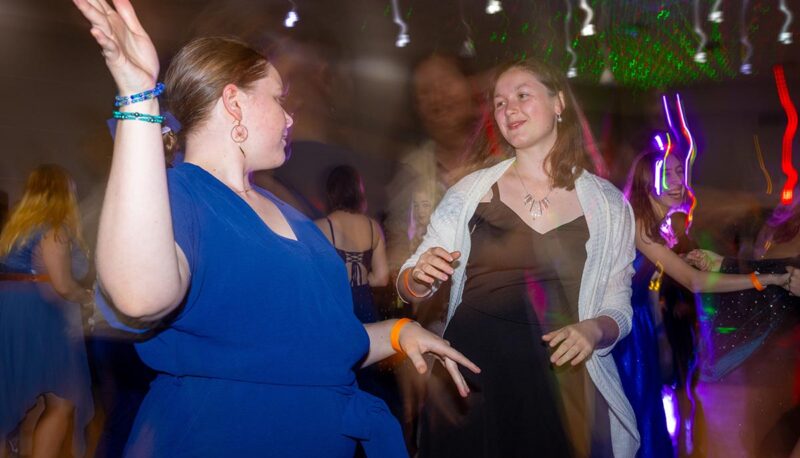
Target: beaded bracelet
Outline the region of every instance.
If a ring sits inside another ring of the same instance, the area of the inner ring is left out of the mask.
[[[408,318],[400,318],[394,325],[391,330],[390,336],[390,340],[392,348],[398,353],[404,353],[400,345],[399,340],[399,336],[400,332],[404,326],[412,322],[412,320]]]
[[[144,113],[134,112],[127,112],[113,111],[113,118],[120,120],[134,120],[146,122],[151,123],[160,124],[164,122],[164,116],[158,115],[153,115]]]
[[[115,107],[124,106],[152,99],[161,95],[164,91],[165,87],[163,83],[159,82],[154,89],[149,90],[128,96],[121,96],[119,95],[115,97]]]

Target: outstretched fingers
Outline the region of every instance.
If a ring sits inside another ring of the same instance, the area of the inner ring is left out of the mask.
[[[106,13],[103,10],[95,1],[89,0],[73,0],[73,2],[86,19],[91,23],[93,27],[103,27],[108,31],[108,21]]]
[[[457,350],[444,341],[441,341],[439,346],[435,349],[431,350],[440,356],[453,361],[467,368],[474,373],[480,373],[480,368],[465,356]]]
[[[427,364],[421,353],[416,349],[405,351],[408,357],[416,369],[418,373],[423,374],[427,372],[428,368]]]
[[[146,32],[142,26],[134,9],[129,0],[114,0],[114,7],[128,28],[134,33],[142,35],[146,35]]]
[[[470,391],[467,383],[460,371],[456,362],[448,358],[444,358],[444,365],[456,385],[460,395],[464,397],[468,396]]]

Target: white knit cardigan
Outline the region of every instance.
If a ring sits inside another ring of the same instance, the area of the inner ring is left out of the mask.
[[[580,321],[604,315],[613,319],[619,327],[618,341],[630,332],[632,319],[631,296],[631,281],[634,271],[632,264],[635,256],[634,237],[634,219],[632,210],[620,191],[607,181],[585,171],[575,181],[578,198],[588,225],[590,237],[586,244],[587,256],[581,280],[578,309]],[[496,165],[470,174],[450,188],[432,215],[425,238],[412,256],[404,264],[401,271],[414,266],[422,253],[433,247],[441,247],[449,251],[461,251],[461,256],[453,274],[447,320],[448,324],[460,303],[466,279],[465,270],[471,247],[471,240],[468,224],[482,198],[515,160],[509,159]],[[614,456],[620,458],[634,457],[639,445],[639,440],[634,413],[623,391],[613,357],[610,353],[615,343],[610,346],[596,350],[586,362],[588,373],[609,406],[610,425]]]

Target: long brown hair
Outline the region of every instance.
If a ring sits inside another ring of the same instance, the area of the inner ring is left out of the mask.
[[[663,153],[653,147],[647,147],[634,161],[628,185],[626,187],[626,193],[634,213],[636,221],[642,228],[646,236],[651,240],[658,243],[663,243],[659,228],[661,221],[654,208],[651,198],[654,187],[654,168],[657,161],[663,158]],[[671,152],[679,161],[683,160],[679,152]]]
[[[179,143],[184,143],[186,136],[206,120],[214,104],[222,95],[222,91],[227,84],[233,84],[242,89],[251,89],[254,83],[267,75],[269,63],[267,58],[244,42],[234,38],[220,37],[206,37],[193,40],[184,46],[173,58],[165,76],[165,81],[168,109],[181,124],[181,130],[178,136]],[[165,149],[169,150],[178,145],[168,139],[165,143]]]
[[[530,73],[547,88],[551,97],[563,93],[565,104],[557,130],[557,137],[554,145],[545,160],[545,171],[550,178],[554,187],[573,189],[575,180],[583,171],[591,168],[586,149],[581,122],[583,116],[563,73],[551,65],[533,58],[522,60],[511,61],[498,67],[495,71],[483,103],[482,118],[478,131],[472,140],[475,156],[473,170],[489,166],[515,154],[515,149],[501,135],[493,113],[493,102],[495,86],[502,75],[512,69],[521,69]]]
[[[67,232],[68,236],[83,246],[80,221],[77,200],[74,189],[74,184],[68,172],[63,167],[52,164],[39,165],[29,174],[21,201],[14,208],[7,223],[0,234],[0,256],[5,256],[16,247],[24,245],[37,230],[63,229]]]

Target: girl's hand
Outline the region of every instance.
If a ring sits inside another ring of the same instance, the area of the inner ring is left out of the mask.
[[[159,72],[159,62],[155,48],[150,38],[141,25],[129,0],[113,0],[114,9],[104,0],[72,0],[91,25],[90,32],[100,46],[107,65],[117,85],[120,95],[130,95],[154,88]]]
[[[446,341],[426,330],[414,321],[405,326],[400,330],[399,341],[400,346],[420,374],[427,373],[428,367],[423,355],[430,354],[440,360],[448,371],[456,385],[461,396],[466,397],[470,391],[466,382],[459,370],[458,363],[475,373],[479,373],[481,369],[455,349]]]
[[[685,261],[697,269],[708,272],[719,272],[723,258],[722,256],[709,250],[695,249],[682,256]]]
[[[790,290],[791,278],[791,273],[787,270],[787,273],[781,274],[761,274],[757,276],[762,282],[763,285],[773,285],[782,287],[785,289]],[[789,267],[787,269],[794,269]]]
[[[427,285],[430,289],[436,281],[446,282],[454,272],[454,270],[451,264],[460,257],[460,252],[456,251],[451,253],[440,247],[435,247],[429,249],[422,254],[410,274],[412,280],[418,283]]]
[[[789,294],[795,296],[800,296],[800,269],[796,268],[792,266],[788,266],[787,270],[790,276],[787,285],[784,287],[789,290]]]
[[[549,343],[549,347],[556,348],[551,356],[550,361],[560,367],[570,361],[572,366],[576,366],[588,358],[592,353],[602,338],[602,330],[595,320],[588,319],[546,334],[542,338],[544,341]]]

